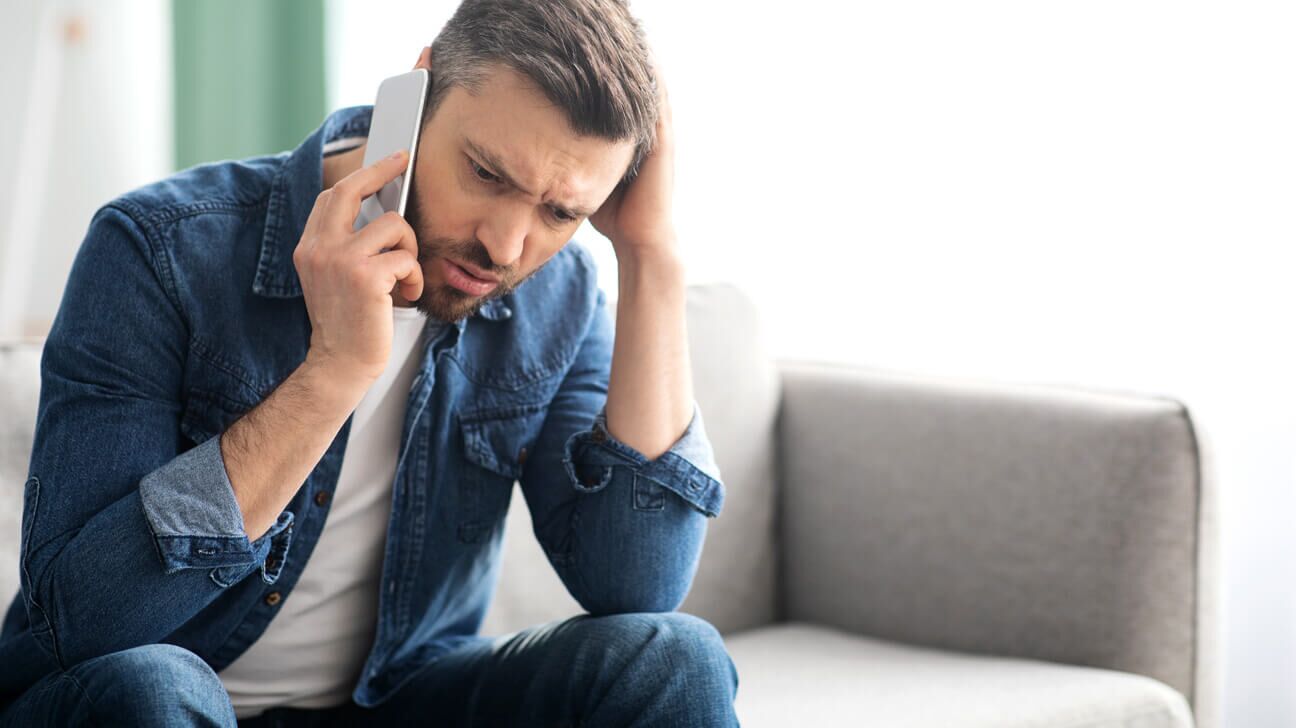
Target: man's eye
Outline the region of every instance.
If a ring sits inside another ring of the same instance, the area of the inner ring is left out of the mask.
[[[491,173],[483,167],[482,167],[473,160],[469,159],[470,164],[475,175],[483,181],[492,183],[500,181],[500,178]]]
[[[552,215],[558,220],[562,222],[570,222],[577,219],[577,217],[569,214],[562,210],[551,208]]]

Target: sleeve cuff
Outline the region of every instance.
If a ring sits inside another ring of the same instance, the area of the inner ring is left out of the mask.
[[[695,400],[693,404],[693,414],[689,424],[684,432],[667,451],[679,456],[711,478],[718,481],[722,479],[709,439],[706,434],[700,407]],[[606,402],[594,420],[596,428],[601,429],[609,440],[614,440],[606,430]]]
[[[292,512],[284,511],[273,526],[254,542],[250,542],[244,529],[242,517],[220,452],[219,437],[211,437],[145,476],[140,483],[140,494],[145,515],[153,534],[166,574],[197,567],[213,569],[213,579],[226,586],[260,565],[265,579],[272,582],[278,576],[291,534]]]
[[[708,517],[718,516],[723,505],[724,491],[718,466],[704,428],[700,408],[695,400],[692,420],[681,437],[664,453],[653,460],[648,460],[642,453],[611,436],[606,427],[606,403],[596,416],[592,429],[575,433],[565,442],[564,465],[574,488],[582,492],[595,492],[607,486],[612,476],[612,468],[618,465],[631,467],[639,478],[646,478],[673,492]]]
[[[292,511],[283,511],[268,531],[256,540],[250,543],[251,555],[250,561],[244,564],[212,568],[211,577],[219,586],[229,586],[243,579],[253,570],[259,570],[264,583],[271,584],[276,582],[283,567],[291,540],[294,515]]]

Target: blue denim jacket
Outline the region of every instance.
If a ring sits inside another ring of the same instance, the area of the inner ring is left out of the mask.
[[[0,636],[0,701],[7,702],[44,674],[107,653],[159,641],[186,647],[220,671],[255,641],[291,593],[324,528],[350,429],[350,419],[268,533],[249,542],[220,453],[219,436],[236,418],[260,402],[305,359],[311,329],[292,255],[322,182],[321,148],[334,139],[367,135],[370,106],[336,111],[292,153],[202,165],[125,194],[97,211],[75,259],[56,319],[44,345],[38,418],[24,497],[21,542],[21,592],[8,609]],[[363,706],[379,703],[432,656],[477,633],[497,581],[502,527],[515,480],[520,482],[542,550],[572,596],[591,614],[674,610],[682,603],[695,574],[708,518],[719,514],[725,491],[695,402],[692,422],[671,449],[652,460],[608,434],[604,410],[613,345],[612,320],[588,250],[568,243],[523,285],[427,340],[407,403],[386,542],[376,638],[352,697]]]

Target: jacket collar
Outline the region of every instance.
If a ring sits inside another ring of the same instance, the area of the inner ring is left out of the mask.
[[[258,265],[252,286],[253,292],[260,296],[276,298],[302,297],[302,289],[292,256],[323,183],[322,166],[323,150],[328,145],[350,137],[367,137],[373,106],[354,106],[335,111],[295,149],[289,153],[272,181]],[[504,301],[506,297],[487,300],[478,311],[478,315],[490,320],[503,320],[512,314]],[[457,326],[462,329],[462,319]]]

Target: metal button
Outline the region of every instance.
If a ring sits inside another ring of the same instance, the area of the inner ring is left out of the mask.
[[[314,502],[319,506],[325,506],[329,501],[331,497],[330,492],[321,490],[314,495]]]
[[[273,591],[266,595],[264,599],[265,603],[270,606],[275,606],[281,601],[282,597],[281,593],[278,591]]]

